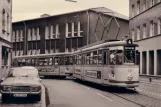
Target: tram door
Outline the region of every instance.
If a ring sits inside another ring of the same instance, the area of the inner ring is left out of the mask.
[[[108,68],[109,62],[109,50],[104,50],[103,53],[102,62],[103,62],[102,75],[103,73],[102,80],[102,81],[107,80],[108,80],[108,72],[109,66]]]

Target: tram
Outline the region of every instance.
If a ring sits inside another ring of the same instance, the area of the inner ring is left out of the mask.
[[[134,88],[139,86],[139,65],[137,65],[136,56],[136,47],[138,47],[138,45],[133,43],[131,39],[129,39],[124,41],[112,40],[104,41],[90,45],[80,48],[76,51],[74,53],[74,59],[75,63],[74,68],[73,75],[76,79],[80,79],[81,80],[95,83],[103,85],[108,86],[125,87]]]
[[[39,75],[42,76],[46,77],[51,76],[58,76],[66,78],[64,77],[68,76],[72,76],[72,72],[70,71],[73,71],[73,65],[72,67],[73,60],[72,62],[73,58],[73,57],[71,53],[54,53],[50,54],[46,54],[32,55],[28,55],[13,57],[12,61],[12,65],[13,67],[28,66],[33,66],[37,68],[39,72]]]

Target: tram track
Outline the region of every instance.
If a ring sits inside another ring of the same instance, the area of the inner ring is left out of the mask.
[[[121,98],[123,98],[123,99],[133,103],[142,107],[160,107],[161,103],[161,100],[155,98],[147,95],[145,95],[136,91],[128,89],[126,89],[124,90],[128,92],[121,93],[117,92],[112,92],[110,93]]]
[[[125,88],[120,88],[112,87],[102,86],[97,84],[86,82],[80,82],[80,81],[78,82],[82,84],[83,85],[87,85],[85,86],[89,87],[97,92],[100,91],[101,91],[101,92],[103,95],[115,100],[116,96],[118,98],[120,98],[126,101],[127,102],[133,103],[135,105],[141,107],[160,107],[161,103],[161,100],[158,99],[147,95],[143,93],[141,93],[136,90]],[[118,102],[123,103],[125,102],[121,102],[120,101]]]

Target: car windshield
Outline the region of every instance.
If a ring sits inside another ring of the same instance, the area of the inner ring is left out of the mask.
[[[36,70],[34,68],[33,70],[31,69],[17,68],[13,69],[12,68],[10,72],[9,73],[9,77],[30,77],[34,78],[38,77],[38,74]]]

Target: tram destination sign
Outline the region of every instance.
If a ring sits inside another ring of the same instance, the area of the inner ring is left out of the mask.
[[[86,77],[97,78],[97,79],[101,79],[101,71],[89,70],[88,69],[85,73]]]
[[[135,50],[135,46],[126,46],[125,45],[124,50]]]

